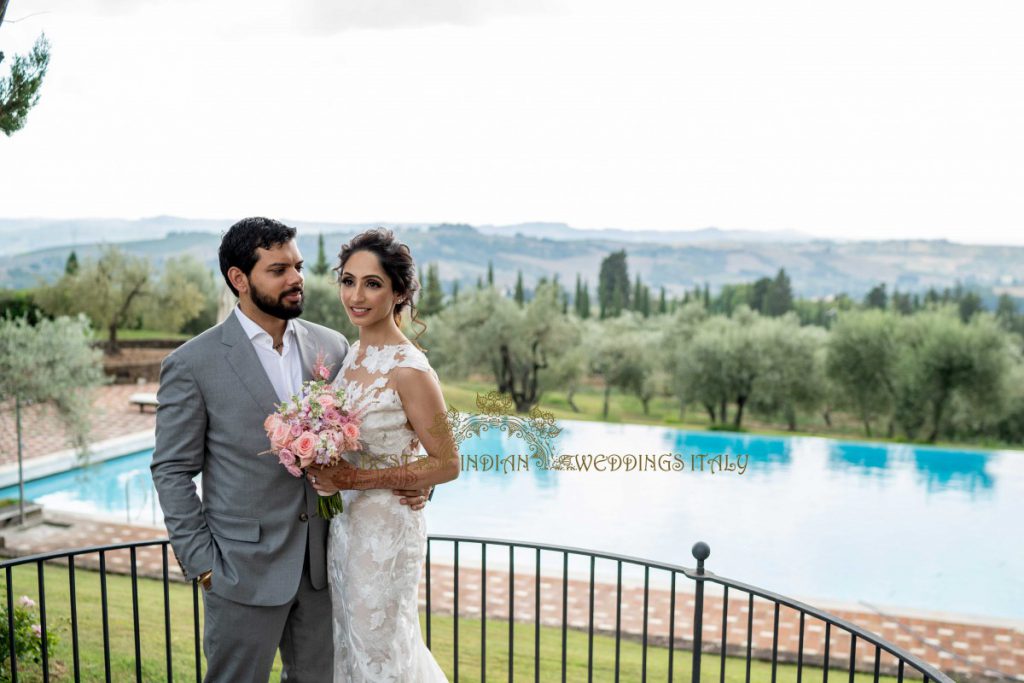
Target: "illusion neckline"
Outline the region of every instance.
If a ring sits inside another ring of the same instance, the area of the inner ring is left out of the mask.
[[[383,344],[385,345],[370,344],[366,345],[366,348],[372,348],[377,349],[390,348],[408,345],[412,345],[412,342],[408,340],[400,343],[394,344]],[[362,348],[361,340],[357,340],[355,344],[356,345]]]

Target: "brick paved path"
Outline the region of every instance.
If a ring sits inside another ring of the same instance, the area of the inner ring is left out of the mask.
[[[152,407],[142,413],[128,402],[129,395],[140,392],[157,392],[158,384],[151,383],[139,385],[107,385],[96,390],[93,406],[95,412],[92,419],[91,441],[95,442],[155,429],[155,415]],[[63,427],[58,419],[43,406],[30,406],[23,409],[22,421],[23,429],[23,449],[27,458],[63,450],[69,447]],[[0,464],[17,462],[15,413],[13,402],[0,402]]]

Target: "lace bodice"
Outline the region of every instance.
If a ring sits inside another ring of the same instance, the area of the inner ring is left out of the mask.
[[[348,453],[345,458],[362,467],[384,467],[397,465],[414,455],[422,455],[418,438],[408,422],[401,399],[394,385],[393,370],[400,367],[410,367],[437,376],[423,353],[410,342],[384,346],[367,345],[363,354],[360,341],[356,341],[350,348],[335,382],[345,388],[345,409],[362,411],[363,415],[360,437],[366,452],[373,455],[373,459],[363,458],[361,463],[358,454]]]

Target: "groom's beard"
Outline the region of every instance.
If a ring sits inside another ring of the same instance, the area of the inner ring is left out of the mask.
[[[258,309],[267,314],[282,320],[289,320],[299,316],[303,313],[304,296],[295,304],[285,303],[284,297],[297,292],[302,293],[304,289],[300,287],[283,292],[276,300],[271,296],[263,294],[250,280],[249,282],[252,300]]]

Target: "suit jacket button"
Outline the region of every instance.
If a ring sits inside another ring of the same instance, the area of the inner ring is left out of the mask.
[[[308,514],[304,512],[299,515],[299,517],[300,521],[304,522],[308,521]]]

